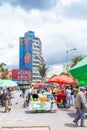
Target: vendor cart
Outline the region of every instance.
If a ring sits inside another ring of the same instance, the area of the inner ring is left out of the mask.
[[[45,101],[41,100],[35,101],[30,101],[29,106],[29,111],[35,112],[33,111],[38,112],[56,112],[57,110],[57,106],[55,102],[52,97],[53,96],[48,94],[44,96],[48,97],[47,98],[47,100]],[[50,97],[51,97],[51,98],[50,99]],[[51,101],[51,99],[52,99],[52,100]]]

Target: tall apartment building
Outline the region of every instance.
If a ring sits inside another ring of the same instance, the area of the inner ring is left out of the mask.
[[[38,69],[41,63],[42,57],[42,44],[39,38],[37,37],[35,37],[35,33],[33,31],[29,31],[25,33],[24,36],[25,37],[20,37],[20,43],[19,58],[20,56],[19,61],[19,78],[20,82],[21,82],[24,83],[22,82],[28,83],[41,81],[41,77],[39,73]]]

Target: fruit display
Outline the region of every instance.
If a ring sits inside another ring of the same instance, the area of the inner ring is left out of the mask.
[[[41,97],[41,102],[46,102],[47,101],[47,97],[45,95]]]
[[[30,98],[30,102],[38,102],[39,100],[39,98],[32,98],[32,95]]]

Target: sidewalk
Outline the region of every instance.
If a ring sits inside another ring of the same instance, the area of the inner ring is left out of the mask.
[[[50,130],[50,128],[48,127],[43,127],[45,126],[41,127],[13,127],[1,128],[0,130]]]
[[[43,127],[47,126],[50,127],[50,130],[82,130],[86,128],[82,128],[78,126],[73,123],[73,119],[74,119],[76,115],[76,111],[73,106],[69,109],[65,109],[65,108],[58,109],[56,113],[33,113],[29,112],[29,108],[28,107],[26,108],[23,107],[23,103],[24,99],[18,95],[20,95],[20,93],[18,92],[16,92],[16,99],[13,100],[12,110],[11,111],[7,113],[3,113],[4,108],[0,108],[0,127],[33,127],[38,126],[36,127],[40,126],[40,127],[41,128],[41,126],[45,126]],[[85,123],[87,124],[87,119],[86,117]],[[42,129],[40,129],[40,130],[44,130]],[[39,128],[37,129],[39,130],[39,129]],[[31,128],[30,130],[32,130]]]

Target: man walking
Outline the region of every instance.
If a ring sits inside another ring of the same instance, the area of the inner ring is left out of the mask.
[[[7,112],[8,110],[8,112],[12,109],[8,107],[8,102],[9,98],[8,94],[6,90],[4,90],[2,95],[2,99],[5,107],[5,111],[3,112]]]
[[[79,110],[79,112],[76,117],[76,118],[72,121],[78,125],[78,121],[81,119],[80,127],[81,126],[82,127],[87,127],[87,126],[85,126],[84,122],[85,118],[85,111],[87,108],[87,103],[85,93],[86,95],[86,91],[84,87],[81,87],[80,90],[77,95],[77,107]]]

